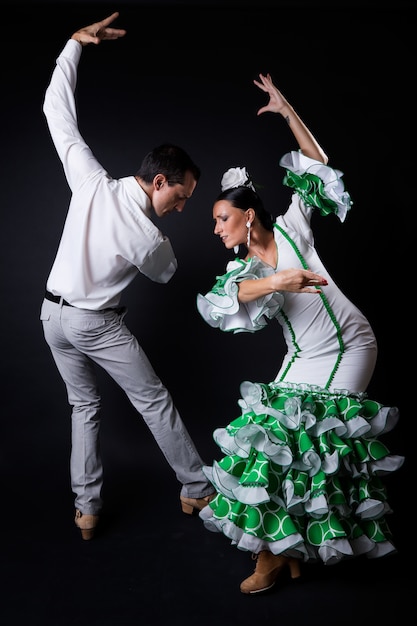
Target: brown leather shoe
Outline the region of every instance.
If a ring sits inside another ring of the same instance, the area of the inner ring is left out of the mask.
[[[83,540],[89,540],[93,538],[95,529],[98,523],[99,519],[99,515],[91,515],[87,514],[85,515],[80,511],[76,508],[75,517],[75,523],[77,527],[81,530],[81,535]]]
[[[274,586],[277,578],[284,569],[288,568],[292,579],[300,578],[300,571],[299,560],[293,558],[289,558],[279,555],[275,555],[268,551],[262,551],[258,554],[254,554],[252,558],[257,561],[256,567],[254,573],[240,584],[240,591],[245,594],[254,594],[266,591]]]
[[[189,515],[195,515],[199,513],[204,507],[208,505],[211,500],[215,497],[216,493],[214,493],[202,498],[188,498],[180,495],[181,506],[183,512]]]

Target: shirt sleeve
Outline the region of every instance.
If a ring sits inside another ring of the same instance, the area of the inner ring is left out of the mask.
[[[140,266],[140,272],[155,282],[162,283],[167,283],[176,271],[178,263],[176,259],[170,242],[167,237],[163,237],[161,243],[152,252]]]
[[[266,267],[255,257],[247,261],[239,260],[231,261],[227,266],[225,274],[217,277],[217,281],[211,290],[204,295],[197,294],[197,308],[200,314],[209,325],[223,331],[236,333],[243,332],[254,332],[266,326],[268,320],[276,316],[284,301],[284,296],[278,292],[274,292],[249,303],[241,303],[238,299],[238,283],[247,279],[258,279],[273,273],[273,268]]]
[[[81,44],[75,40],[69,39],[56,61],[56,66],[52,74],[51,80],[45,94],[43,109],[52,139],[63,166],[67,181],[73,194],[80,187],[87,176],[92,177],[94,173],[107,175],[107,173],[96,159],[81,135],[78,128],[76,106],[74,93],[77,81],[77,71],[82,49]]]

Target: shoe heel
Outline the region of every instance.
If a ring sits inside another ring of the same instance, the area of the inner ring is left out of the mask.
[[[294,579],[299,578],[301,575],[300,567],[298,559],[289,559],[288,566],[289,564],[290,574],[291,578]]]
[[[183,513],[190,515],[193,515],[194,511],[194,507],[191,505],[185,502],[181,501],[181,505]]]
[[[74,518],[75,524],[79,529],[83,540],[90,540],[93,538],[96,525],[97,525],[99,520],[99,516],[90,514],[84,515],[76,508],[75,520]]]
[[[191,515],[198,515],[201,510],[208,505],[211,500],[215,497],[215,493],[208,495],[202,498],[187,498],[180,495],[181,506],[184,514]]]

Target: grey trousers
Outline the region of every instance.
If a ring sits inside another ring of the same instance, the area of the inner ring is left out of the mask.
[[[203,463],[168,391],[155,372],[142,348],[124,323],[126,309],[97,311],[91,311],[55,303],[45,299],[42,304],[40,318],[43,325],[44,334],[59,372],[66,386],[69,403],[72,407],[72,431],[70,469],[72,491],[75,495],[75,507],[85,514],[99,514],[102,507],[103,466],[100,455],[99,438],[101,400],[97,382],[96,364],[104,369],[124,391],[149,428],[155,440],[182,486],[180,494],[186,497],[200,498],[214,492],[213,487],[204,475],[202,469]]]

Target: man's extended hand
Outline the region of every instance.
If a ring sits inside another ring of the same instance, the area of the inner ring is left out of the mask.
[[[77,41],[84,46],[90,43],[98,45],[103,40],[113,40],[122,37],[127,33],[125,29],[107,28],[119,15],[118,11],[114,13],[102,20],[80,29],[73,34],[71,38]]]

